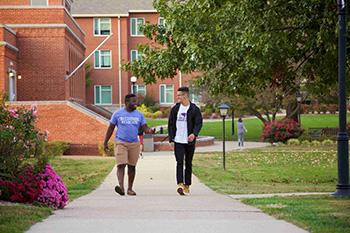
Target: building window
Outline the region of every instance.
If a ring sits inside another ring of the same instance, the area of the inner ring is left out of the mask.
[[[174,101],[174,89],[173,85],[160,85],[160,104],[172,104]]]
[[[95,104],[112,104],[112,87],[109,85],[95,85]]]
[[[189,95],[189,100],[193,103],[201,103],[201,95],[199,94],[199,90],[197,90],[197,88],[193,85],[188,85],[189,91],[190,92]]]
[[[131,36],[144,36],[139,30],[140,25],[144,23],[144,18],[131,18]]]
[[[135,94],[140,93],[144,96],[146,95],[146,86],[144,85],[132,85],[133,89],[133,92],[131,92]]]
[[[31,5],[40,5],[38,6],[43,5],[48,5],[48,0],[31,0]]]
[[[111,51],[109,50],[100,50],[102,51],[96,50],[94,56],[94,67],[97,68],[111,68]]]
[[[95,36],[104,35],[110,35],[111,29],[111,19],[109,18],[94,18],[94,34]]]
[[[165,25],[165,19],[161,17],[159,18],[158,19],[158,25],[166,26]]]
[[[136,50],[131,50],[131,62],[136,59],[138,59],[141,55],[142,57],[142,53],[140,53]]]

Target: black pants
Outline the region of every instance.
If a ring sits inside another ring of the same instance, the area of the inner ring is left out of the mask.
[[[174,145],[175,155],[177,163],[176,175],[177,177],[177,184],[182,183],[186,185],[191,185],[192,177],[192,163],[195,147],[195,145],[182,144],[178,143],[175,142]],[[185,161],[185,181],[184,178],[184,168],[183,170],[184,164],[184,159]]]

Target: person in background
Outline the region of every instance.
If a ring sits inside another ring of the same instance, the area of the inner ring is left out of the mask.
[[[138,130],[140,126],[146,134],[151,134],[155,133],[155,127],[151,128],[148,127],[145,120],[144,114],[137,110],[137,97],[133,94],[129,94],[125,96],[125,108],[115,111],[111,117],[110,124],[107,130],[104,142],[104,149],[107,154],[109,149],[107,144],[114,131],[116,125],[117,128],[114,145],[114,150],[117,167],[117,177],[119,185],[114,188],[116,192],[121,195],[125,195],[124,182],[125,167],[128,166],[128,184],[127,195],[136,195],[136,192],[132,188],[136,173],[136,165],[139,157],[140,143],[138,137]]]
[[[175,156],[177,164],[176,169],[176,177],[178,186],[176,191],[181,195],[190,195],[190,187],[192,179],[192,162],[195,149],[196,138],[198,135],[202,127],[202,114],[197,106],[189,101],[189,91],[188,87],[180,87],[177,91],[177,99],[178,103],[173,107],[172,107],[168,122],[168,129],[169,141],[171,148],[175,150]],[[185,161],[185,178],[184,175],[184,159]]]
[[[247,130],[242,120],[242,118],[239,118],[238,122],[237,123],[237,128],[238,142],[238,146],[242,146],[243,148],[244,144],[243,146],[244,140],[244,131],[248,132],[247,131]]]

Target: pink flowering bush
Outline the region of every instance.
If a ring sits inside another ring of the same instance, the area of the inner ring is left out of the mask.
[[[40,180],[37,176],[33,175],[33,171],[30,167],[27,171],[24,171],[19,175],[10,180],[0,180],[0,188],[1,186],[0,198],[3,200],[8,200],[14,202],[32,202],[36,201],[43,191]]]
[[[67,205],[66,204],[69,199],[67,193],[67,189],[65,185],[59,175],[56,174],[52,168],[51,165],[46,165],[46,166],[39,175],[41,184],[43,190],[42,194],[38,197],[38,201],[45,203],[47,203],[50,207],[55,208],[63,208]]]
[[[41,153],[41,149],[46,139],[47,132],[40,133],[38,128],[34,127],[38,119],[37,110],[37,106],[33,105],[29,108],[23,105],[21,107],[11,108],[5,105],[5,101],[7,98],[6,94],[0,94],[0,165],[0,180],[15,178],[24,171],[28,170],[28,166],[32,166],[34,174],[38,174],[47,163],[47,155]]]
[[[298,138],[305,130],[299,123],[291,119],[285,118],[281,119],[279,119],[272,122],[265,123],[262,127],[262,133],[261,135],[262,141],[271,142],[269,143],[282,142],[286,142],[288,139],[293,138]]]

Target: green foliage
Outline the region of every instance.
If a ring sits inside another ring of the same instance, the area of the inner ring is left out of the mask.
[[[150,106],[147,108],[149,112],[154,113],[160,110],[158,106]]]
[[[289,139],[292,138],[298,138],[305,130],[305,129],[301,127],[299,123],[287,118],[281,118],[283,119],[278,119],[273,122],[268,123],[264,123],[262,127],[262,131],[261,138],[262,136],[262,141],[266,141],[271,143],[278,142],[285,142]]]
[[[303,140],[301,143],[301,145],[306,145],[306,146],[310,145],[310,142],[307,140]]]
[[[64,154],[65,152],[69,147],[70,143],[69,142],[59,141],[52,141],[54,142],[49,142],[45,143],[43,148],[43,152],[47,152],[51,153],[55,156],[59,156]]]
[[[37,111],[37,106],[33,105],[29,108],[23,105],[16,108],[11,108],[5,105],[6,94],[1,94],[0,99],[0,174],[0,179],[11,179],[24,171],[28,170],[32,165],[34,174],[38,174],[45,166],[48,160],[48,155],[44,153],[41,153],[43,145],[46,140],[47,130],[43,133],[39,132],[39,129],[35,127],[38,118]]]
[[[317,146],[316,147],[321,145],[321,142],[316,140],[313,140],[313,142],[312,140],[310,144],[313,146]]]
[[[108,142],[108,147],[109,149],[108,154],[105,153],[104,148],[104,144],[103,142],[99,144],[99,153],[103,156],[114,156],[114,142]]]
[[[322,146],[326,146],[333,145],[334,144],[332,140],[328,139],[327,139],[323,141],[322,140],[322,144],[321,142]]]
[[[298,138],[300,142],[304,141],[308,141],[310,142],[314,140],[322,142],[322,141],[327,140],[331,140],[335,142],[337,137],[338,136],[328,136],[330,137],[324,136],[313,137],[306,135],[308,134],[304,134],[302,135]]]
[[[162,116],[164,114],[159,110],[155,111],[157,112],[152,112],[152,108],[153,110],[154,108],[147,107],[143,104],[139,107],[137,107],[137,110],[143,113],[146,118],[158,118]]]
[[[300,143],[298,139],[289,139],[287,142],[288,145],[300,145]]]
[[[153,96],[149,95],[148,95],[144,96],[144,97],[140,103],[140,105],[145,105],[147,107],[154,106],[156,105],[156,101],[155,101]]]
[[[85,87],[87,88],[91,86],[94,80],[91,78],[89,77],[91,76],[94,69],[92,69],[92,63],[90,62],[86,62],[85,65]]]

